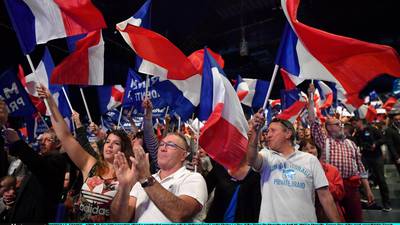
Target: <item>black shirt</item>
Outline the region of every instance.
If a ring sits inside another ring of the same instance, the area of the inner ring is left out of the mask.
[[[237,202],[235,217],[234,221],[235,223],[248,222],[258,222],[260,210],[261,197],[260,182],[260,174],[254,171],[250,168],[249,172],[245,178],[240,181],[233,178],[229,175],[225,168],[213,161],[213,168],[207,176],[206,179],[208,191],[210,192],[215,188],[214,200],[213,201],[208,212],[205,222],[223,222],[225,213],[229,205],[238,185],[240,185]]]

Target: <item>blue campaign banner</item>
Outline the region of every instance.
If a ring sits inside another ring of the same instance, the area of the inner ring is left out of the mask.
[[[16,68],[11,68],[6,70],[0,74],[0,100],[4,101],[7,105],[10,117],[11,115],[16,117],[21,116],[28,116],[32,115],[36,111],[29,97],[29,96],[17,77],[17,72]]]
[[[393,87],[392,91],[394,95],[398,98],[400,97],[400,79],[395,79],[393,83]]]
[[[128,76],[126,84],[124,97],[123,104],[124,107],[129,108],[133,107],[132,116],[142,117],[144,115],[144,111],[142,107],[142,101],[144,100],[146,89],[146,81],[141,78],[134,70],[129,70]],[[162,99],[156,88],[153,86],[160,82],[158,77],[151,77],[149,80],[149,95],[153,105],[153,117],[164,117],[165,113],[166,103]]]

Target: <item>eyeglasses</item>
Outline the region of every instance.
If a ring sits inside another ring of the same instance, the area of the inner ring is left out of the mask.
[[[159,146],[160,147],[164,147],[168,150],[171,150],[179,148],[185,151],[186,151],[185,149],[181,147],[174,143],[170,142],[168,142],[160,141]]]

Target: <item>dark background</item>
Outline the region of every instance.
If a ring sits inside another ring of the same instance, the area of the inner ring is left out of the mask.
[[[153,0],[151,11],[151,22],[153,30],[165,36],[187,55],[194,51],[202,48],[206,45],[223,56],[225,63],[225,73],[231,78],[235,78],[239,74],[243,77],[270,80],[272,74],[274,58],[278,47],[285,20],[283,12],[280,6],[280,1],[273,0]],[[398,4],[396,0],[388,1],[337,0],[333,1],[313,0],[303,0],[298,11],[298,19],[305,24],[336,34],[359,39],[365,41],[392,46],[399,52],[400,46],[400,17]],[[118,1],[104,0],[92,0],[97,7],[101,10],[109,28],[104,33],[104,38],[113,43],[117,53],[123,55],[121,63],[133,63],[133,52],[124,42],[114,28],[115,24],[132,16],[145,0],[122,0]],[[0,72],[10,66],[22,64],[26,72],[30,70],[25,58],[20,51],[19,44],[9,20],[3,1],[0,3]],[[50,41],[47,45],[57,65],[68,53],[66,44],[64,39]],[[369,89],[375,88],[379,92],[384,92],[391,89],[391,83],[381,81],[380,85],[371,84]],[[281,77],[277,76],[276,84],[273,89],[271,98],[279,98],[279,90],[283,87]],[[39,61],[43,51],[43,46],[38,46],[32,54],[34,65]],[[248,55],[240,55],[240,45],[243,35],[248,43]],[[72,100],[78,104],[78,112],[82,109],[77,95],[73,93]],[[92,100],[93,94],[90,89],[87,96]],[[124,85],[124,77],[119,81]],[[95,108],[93,101],[89,101],[91,105]]]

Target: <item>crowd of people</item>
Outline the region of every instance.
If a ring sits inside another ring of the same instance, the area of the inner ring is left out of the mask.
[[[361,199],[365,199],[369,205],[376,204],[370,185],[379,185],[383,211],[391,211],[389,188],[385,180],[382,146],[386,146],[400,174],[399,144],[400,140],[400,110],[391,110],[385,123],[369,123],[365,119],[331,116],[323,122],[316,118],[312,104],[308,107],[308,125],[275,118],[266,125],[265,116],[261,109],[249,119],[247,155],[235,169],[226,169],[211,158],[196,143],[198,134],[189,129],[170,130],[168,121],[157,129],[153,127],[151,99],[145,98],[142,106],[145,111],[142,130],[137,128],[132,121],[132,131],[118,130],[105,131],[92,122],[87,128],[82,124],[78,113],[73,112],[73,120],[76,126],[75,132],[71,133],[57,107],[56,103],[46,87],[41,86],[37,88],[38,95],[47,101],[51,112],[51,128],[36,138],[40,147],[37,152],[16,130],[7,127],[9,120],[6,104],[0,100],[0,123],[2,130],[0,141],[0,222],[199,222],[363,222]],[[88,141],[87,130],[96,136],[96,141]],[[314,93],[314,86],[310,85],[309,94]]]

